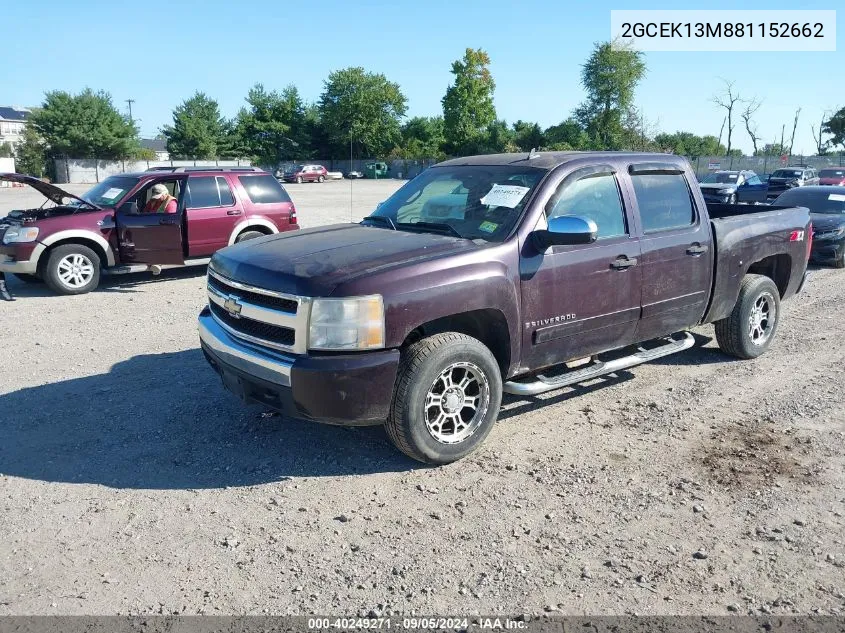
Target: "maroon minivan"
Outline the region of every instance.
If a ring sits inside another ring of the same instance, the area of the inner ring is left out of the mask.
[[[165,266],[202,265],[218,250],[237,242],[298,228],[295,206],[284,188],[272,175],[253,168],[176,168],[168,171],[155,170],[111,176],[78,197],[52,184],[21,174],[0,174],[0,180],[27,184],[39,191],[55,206],[13,211],[0,221],[0,271],[14,274],[26,282],[43,281],[59,294],[84,294],[97,288],[102,270],[112,274],[151,270],[155,275]],[[175,202],[156,211],[152,188],[163,184]]]
[[[328,174],[327,170],[323,165],[310,164],[306,165],[293,165],[284,172],[283,177],[284,181],[290,183],[317,182],[323,183],[327,178]]]

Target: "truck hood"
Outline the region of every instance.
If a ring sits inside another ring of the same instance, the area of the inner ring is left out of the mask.
[[[722,190],[729,191],[736,191],[736,185],[731,183],[700,183],[700,188],[704,191],[717,191]]]
[[[85,205],[94,209],[100,209],[100,207],[62,189],[50,183],[45,182],[35,177],[14,173],[0,173],[0,181],[15,182],[29,185],[35,189],[56,205],[63,205],[68,198],[76,200]]]
[[[436,234],[401,231],[355,224],[340,224],[283,233],[247,241],[218,251],[211,260],[210,267],[217,272],[235,281],[270,290],[304,296],[329,296],[339,284],[350,281],[360,276],[416,264],[423,261],[480,249],[485,243]]]

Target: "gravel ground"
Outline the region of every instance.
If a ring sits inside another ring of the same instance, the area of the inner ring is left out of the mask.
[[[843,411],[845,274],[831,269],[817,269],[804,293],[784,305],[782,324],[770,353],[754,361],[732,361],[718,352],[709,326],[696,331],[698,346],[687,352],[578,387],[528,399],[507,396],[500,422],[480,451],[464,461],[442,468],[425,468],[396,452],[381,428],[346,429],[288,420],[255,407],[247,408],[224,391],[198,350],[194,319],[205,301],[203,269],[112,278],[95,294],[55,298],[42,287],[11,282],[19,301],[0,305],[0,533],[0,614],[521,613],[624,614],[845,613],[845,415]],[[304,226],[349,219],[349,182],[288,186]],[[353,182],[356,215],[364,214],[399,184]],[[0,190],[0,211],[24,205],[24,190]]]

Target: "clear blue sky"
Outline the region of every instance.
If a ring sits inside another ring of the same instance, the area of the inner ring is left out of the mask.
[[[580,68],[596,42],[610,38],[610,6],[601,2],[566,5],[557,1],[431,0],[380,2],[365,0],[290,2],[151,1],[136,3],[94,0],[4,2],[0,60],[0,105],[38,105],[47,89],[78,91],[86,86],[109,91],[122,110],[126,98],[134,98],[133,113],[144,136],[152,135],[171,118],[171,109],[198,89],[218,100],[225,117],[235,116],[250,86],[259,81],[272,90],[294,83],[306,100],[317,100],[328,72],[355,64],[382,73],[400,85],[408,99],[409,116],[440,114],[440,101],[451,78],[450,65],[468,47],[484,48],[491,56],[498,116],[510,122],[523,118],[547,126],[564,120],[584,96],[579,81]],[[814,146],[809,125],[818,123],[823,111],[845,106],[845,45],[840,34],[837,52],[803,53],[646,53],[648,74],[637,90],[636,103],[662,131],[687,130],[718,135],[723,113],[708,100],[720,87],[719,77],[735,80],[742,96],[758,96],[764,103],[758,114],[760,130],[767,141],[779,138],[782,123],[791,123],[795,108],[803,107],[794,150],[810,153]],[[832,9],[839,3],[808,0],[803,3],[768,1],[742,5],[746,9],[801,8]],[[633,3],[616,2],[612,8],[681,8],[671,2]],[[751,142],[738,124],[734,144],[749,151]],[[692,8],[736,8],[736,3],[711,1]],[[839,11],[837,31],[845,34],[844,11]]]

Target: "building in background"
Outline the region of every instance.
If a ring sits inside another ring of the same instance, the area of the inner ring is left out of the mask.
[[[23,135],[27,120],[31,113],[32,109],[18,106],[0,106],[0,145],[9,142],[13,147],[23,141]]]
[[[140,142],[142,148],[153,151],[156,155],[155,160],[162,161],[170,160],[169,153],[166,146],[166,139],[161,139],[155,138],[153,139],[141,139]]]

